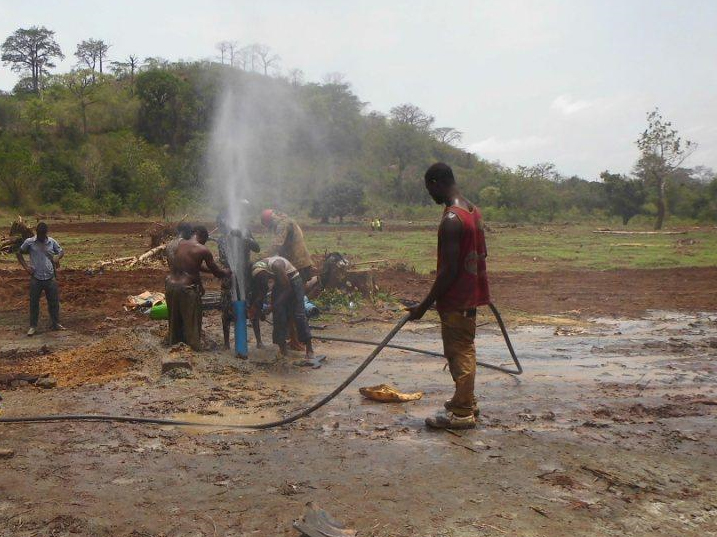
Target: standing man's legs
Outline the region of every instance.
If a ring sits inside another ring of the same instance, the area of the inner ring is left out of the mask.
[[[184,288],[182,293],[181,306],[182,322],[184,330],[184,340],[194,351],[202,351],[201,338],[201,333],[203,313],[202,309],[201,294],[199,290],[196,286]]]
[[[465,316],[458,312],[443,312],[441,316],[441,329],[444,346],[444,354],[448,362],[451,375],[455,383],[455,393],[451,400],[447,403],[446,408],[457,416],[463,417],[473,415],[475,404],[474,390],[476,370],[475,331],[475,316]]]
[[[166,281],[165,284],[165,298],[168,310],[168,341],[169,345],[173,345],[183,340],[183,332],[182,319],[179,300],[178,296],[181,292],[176,284]]]
[[[304,303],[304,283],[301,277],[295,277],[290,280],[294,294],[291,306],[291,312],[297,331],[298,340],[306,345],[306,354],[308,358],[313,358],[313,351],[311,334]]]
[[[38,324],[39,316],[39,304],[42,287],[42,282],[34,277],[30,277],[29,291],[30,307],[30,329],[36,329]]]
[[[466,316],[462,311],[440,312],[442,337],[444,345],[444,354],[447,360],[452,377],[455,383],[455,392],[453,396],[445,405],[447,412],[426,419],[426,423],[429,427],[440,428],[474,428],[476,423],[474,415],[475,407],[474,389],[476,369],[474,336],[475,338],[475,315]]]
[[[45,294],[48,306],[52,329],[62,328],[59,322],[59,316],[60,306],[58,285],[56,279],[53,278],[44,282]]]

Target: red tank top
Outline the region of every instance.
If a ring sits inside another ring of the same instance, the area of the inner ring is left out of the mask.
[[[462,227],[459,256],[459,272],[456,279],[448,290],[437,302],[436,307],[438,311],[450,311],[471,309],[489,303],[490,299],[486,267],[486,260],[487,250],[480,211],[474,206],[472,212],[456,206],[445,208],[444,215],[448,212],[455,214],[461,221]],[[441,251],[442,247],[439,236],[438,249],[438,270],[441,270]]]

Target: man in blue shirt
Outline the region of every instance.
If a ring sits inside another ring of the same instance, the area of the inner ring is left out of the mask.
[[[40,221],[36,228],[36,236],[26,239],[21,246],[17,254],[17,258],[22,266],[31,276],[30,285],[30,327],[26,335],[31,336],[36,333],[39,315],[39,303],[41,294],[44,290],[48,306],[52,330],[65,330],[59,322],[59,295],[55,272],[64,253],[57,241],[47,235],[48,227],[46,223]],[[30,258],[29,266],[22,254],[29,254]]]

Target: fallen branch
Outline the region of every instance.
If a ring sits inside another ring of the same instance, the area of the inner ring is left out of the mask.
[[[629,235],[676,235],[687,234],[687,231],[634,231],[618,230],[601,229],[597,230],[593,230],[592,233],[601,234]]]
[[[137,257],[134,261],[130,262],[129,266],[130,268],[136,265],[136,264],[144,262],[158,255],[166,249],[167,245],[166,243],[153,248],[141,255]]]

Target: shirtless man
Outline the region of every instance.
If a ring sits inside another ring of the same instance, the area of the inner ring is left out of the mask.
[[[176,249],[173,262],[170,267],[171,271],[165,282],[165,293],[169,317],[169,341],[170,345],[182,342],[189,344],[194,351],[201,350],[202,305],[201,300],[204,291],[202,286],[200,272],[210,272],[217,278],[231,277],[231,269],[222,269],[215,263],[212,253],[205,245],[208,238],[208,230],[202,226],[196,226],[192,238],[180,242]]]
[[[273,331],[272,336],[273,342],[279,346],[281,356],[287,356],[287,335],[289,327],[289,321],[293,320],[297,328],[298,340],[306,345],[306,359],[312,362],[315,358],[312,343],[310,330],[304,306],[304,283],[296,267],[285,258],[278,256],[272,256],[256,262],[252,267],[253,288],[252,295],[254,302],[251,309],[253,321],[261,315],[263,301],[269,287],[269,282],[273,280],[272,297],[272,305],[265,314],[273,313]]]

